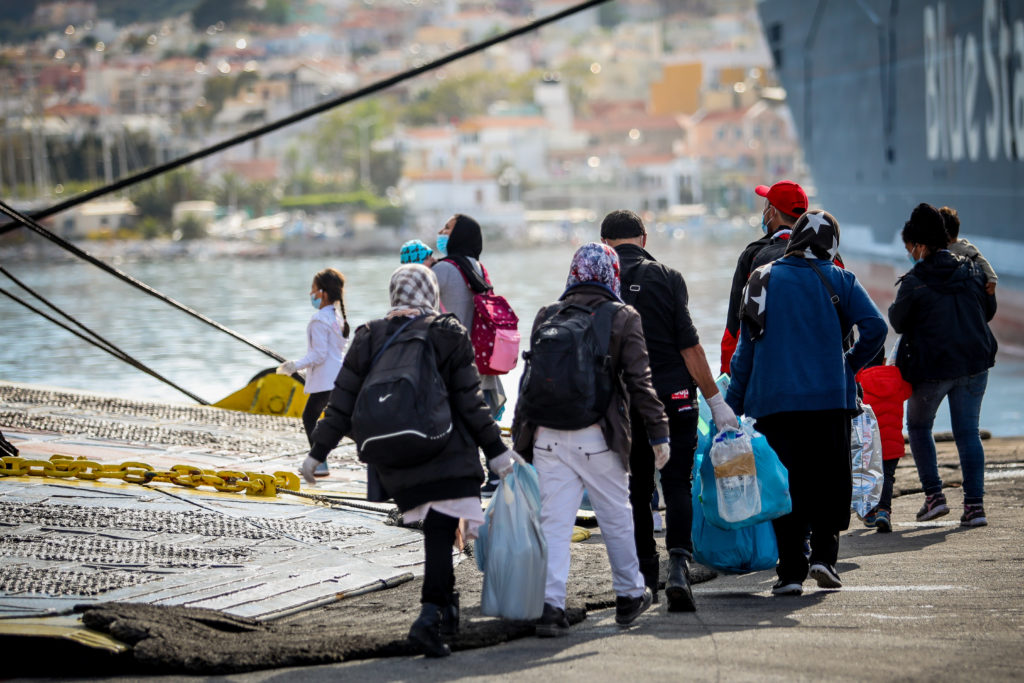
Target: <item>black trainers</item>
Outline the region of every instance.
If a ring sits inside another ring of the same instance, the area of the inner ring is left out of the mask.
[[[809,576],[815,580],[820,588],[837,589],[842,587],[842,583],[838,574],[834,567],[828,564],[820,562],[816,562],[811,565],[809,569]]]
[[[890,533],[892,530],[892,525],[890,513],[889,511],[882,509],[878,509],[875,515],[874,525],[879,533]]]
[[[944,494],[940,492],[935,494],[926,495],[925,501],[923,505],[916,515],[917,521],[928,521],[940,517],[949,513],[949,508]]]
[[[643,595],[635,598],[623,596],[616,596],[616,613],[615,620],[617,624],[625,626],[630,624],[641,614],[651,606],[653,597],[650,589],[645,586]]]
[[[978,527],[987,525],[987,520],[984,509],[982,504],[965,504],[963,513],[960,519],[960,525],[966,527]]]
[[[545,603],[542,615],[537,621],[535,625],[535,632],[537,637],[545,638],[562,636],[568,633],[570,626],[564,610]]]
[[[803,591],[802,582],[784,580],[780,578],[776,581],[771,590],[772,594],[776,596],[801,596]]]

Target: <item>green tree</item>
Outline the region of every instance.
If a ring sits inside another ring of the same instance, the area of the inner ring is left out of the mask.
[[[375,213],[376,221],[379,226],[402,227],[404,224],[406,216],[406,208],[403,206],[395,206],[389,204],[376,209]]]
[[[196,172],[186,167],[169,172],[162,176],[136,186],[130,197],[139,210],[140,221],[149,216],[166,223],[170,222],[173,206],[180,201],[209,199],[210,194],[207,185]]]
[[[393,110],[384,106],[378,98],[355,103],[351,106],[337,109],[321,118],[311,136],[316,166],[324,174],[333,176],[342,183],[341,189],[354,189],[367,185],[380,195],[389,187],[396,183],[401,171],[401,161],[396,151],[379,152],[372,149],[374,141],[390,134],[394,126]],[[362,177],[365,168],[367,177]]]
[[[289,22],[290,16],[290,2],[287,0],[266,0],[265,6],[261,14],[263,19],[268,22],[280,25],[285,25]]]
[[[206,226],[196,216],[188,215],[181,222],[177,228],[180,230],[181,238],[186,240],[199,239],[205,237],[207,233]]]

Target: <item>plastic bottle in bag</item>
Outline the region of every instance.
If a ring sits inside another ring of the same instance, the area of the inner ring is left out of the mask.
[[[740,522],[761,512],[761,501],[754,456],[750,436],[744,433],[732,430],[724,430],[715,437],[711,448],[710,455],[714,468],[719,514],[723,520],[730,522]]]

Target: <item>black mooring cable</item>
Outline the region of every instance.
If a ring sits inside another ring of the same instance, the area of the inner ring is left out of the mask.
[[[286,359],[270,349],[211,319],[129,275],[87,253],[75,245],[49,231],[32,218],[17,211],[4,202],[0,200],[0,211],[37,233],[56,243],[70,252],[135,287],[223,332],[232,336],[282,363]]]
[[[115,357],[169,385],[202,405],[210,405],[208,402],[176,384],[125,353],[115,346],[108,346],[88,337],[17,296],[4,288],[0,287],[0,294],[8,297],[44,318]]]
[[[207,402],[186,391],[130,355],[111,341],[102,336],[68,313],[16,277],[1,264],[0,271],[20,287],[54,311],[74,324],[93,339],[82,338],[123,361],[182,392],[203,404],[208,406]],[[4,294],[24,305],[28,305],[4,290]],[[46,316],[50,320],[70,331],[75,332],[62,323]]]

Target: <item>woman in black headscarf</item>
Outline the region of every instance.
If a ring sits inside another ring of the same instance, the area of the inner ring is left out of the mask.
[[[454,214],[438,234],[436,256],[440,260],[432,267],[438,281],[441,303],[445,311],[453,313],[467,330],[472,330],[474,314],[474,295],[493,289],[479,260],[483,244],[481,227],[477,221],[465,214]],[[500,419],[506,399],[499,375],[481,375],[481,384],[485,399],[495,419]],[[497,487],[498,477],[490,471],[483,489],[484,495],[489,495]]]
[[[797,222],[785,256],[753,271],[743,295],[739,344],[731,362],[732,376],[725,401],[737,412],[756,418],[756,429],[763,433],[788,471],[793,512],[773,521],[779,548],[778,579],[772,590],[774,595],[799,595],[808,573],[824,589],[843,586],[836,569],[840,532],[849,526],[852,489],[850,462],[851,413],[856,409],[855,373],[871,361],[883,344],[887,329],[883,317],[853,273],[833,264],[839,245],[839,223],[827,212],[816,210],[805,213]],[[855,325],[860,335],[849,351],[844,352],[843,341]],[[811,554],[809,562],[802,548],[807,529],[811,528]]]

